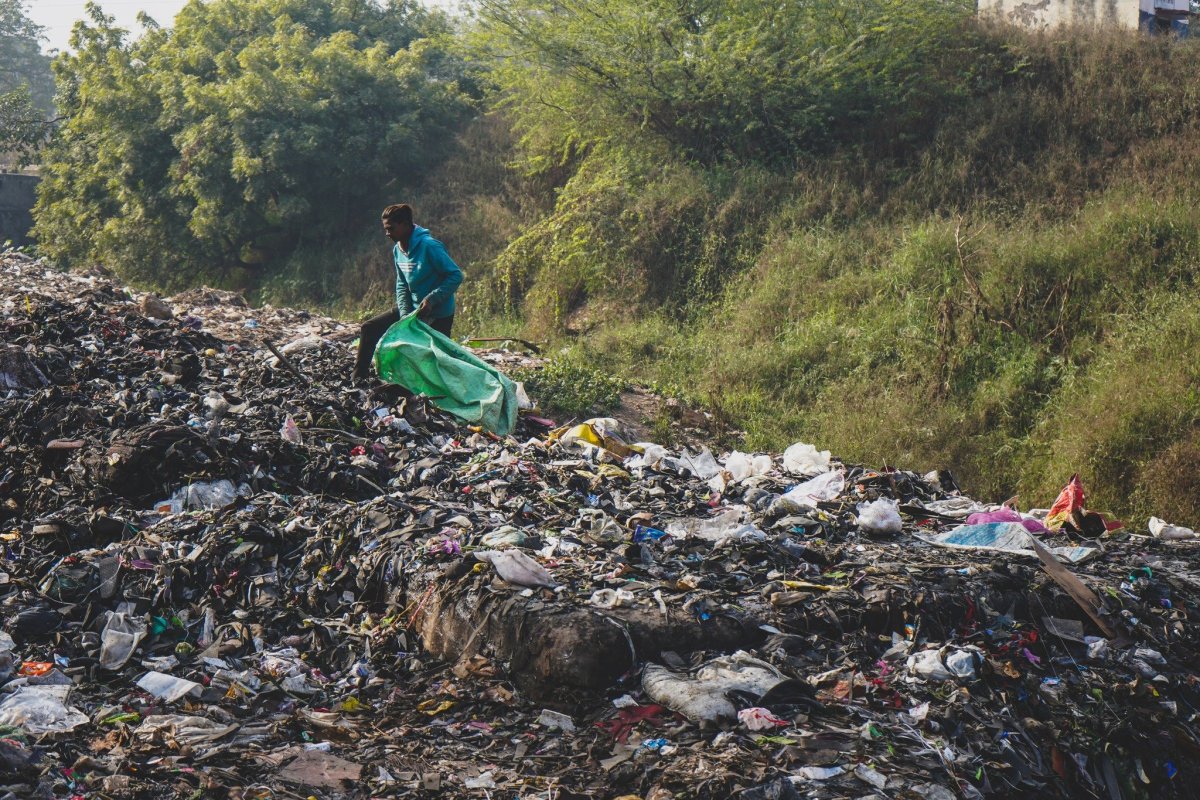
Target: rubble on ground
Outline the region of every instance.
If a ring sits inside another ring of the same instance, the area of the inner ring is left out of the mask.
[[[163,299],[132,293],[104,274],[64,274],[18,253],[0,255],[0,605],[0,798],[316,797],[643,798],[1182,798],[1200,796],[1199,679],[1200,548],[1193,529],[1155,519],[1151,532],[1123,529],[1083,508],[1082,485],[1070,484],[1062,505],[1032,514],[973,501],[945,471],[925,474],[847,464],[802,443],[777,456],[630,442],[618,420],[572,420],[561,428],[528,413],[504,439],[464,425],[395,387],[359,388],[348,383],[356,327],[302,311],[250,307],[234,295],[203,289]],[[481,356],[507,368],[516,357],[500,350]]]

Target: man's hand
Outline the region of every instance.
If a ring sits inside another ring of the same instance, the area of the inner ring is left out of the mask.
[[[420,304],[417,309],[417,317],[423,321],[427,321],[431,319],[432,313],[430,303],[427,296]]]

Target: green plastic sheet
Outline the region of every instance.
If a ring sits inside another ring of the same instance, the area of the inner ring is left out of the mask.
[[[401,385],[413,392],[426,395],[439,408],[500,435],[507,435],[515,426],[517,411],[516,391],[513,382],[465,348],[421,322],[414,312],[393,324],[381,339],[375,351],[375,364],[382,380]]]

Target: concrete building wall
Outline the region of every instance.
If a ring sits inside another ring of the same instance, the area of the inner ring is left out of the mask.
[[[978,0],[978,7],[981,14],[996,15],[1010,22],[1036,28],[1053,28],[1062,25],[1112,25],[1125,28],[1136,29],[1139,24],[1140,0]]]
[[[38,176],[7,173],[0,173],[0,245],[9,240],[19,245],[30,243],[28,233],[33,223],[31,212],[36,199],[36,187],[39,180]]]

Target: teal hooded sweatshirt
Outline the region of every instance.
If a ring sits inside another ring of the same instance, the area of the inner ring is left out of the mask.
[[[403,316],[414,311],[424,299],[429,298],[432,319],[441,319],[455,314],[455,292],[463,279],[462,272],[449,256],[443,244],[431,236],[429,230],[419,226],[415,226],[409,242],[409,249],[406,255],[397,242],[393,250],[394,264],[396,272],[396,307]]]

